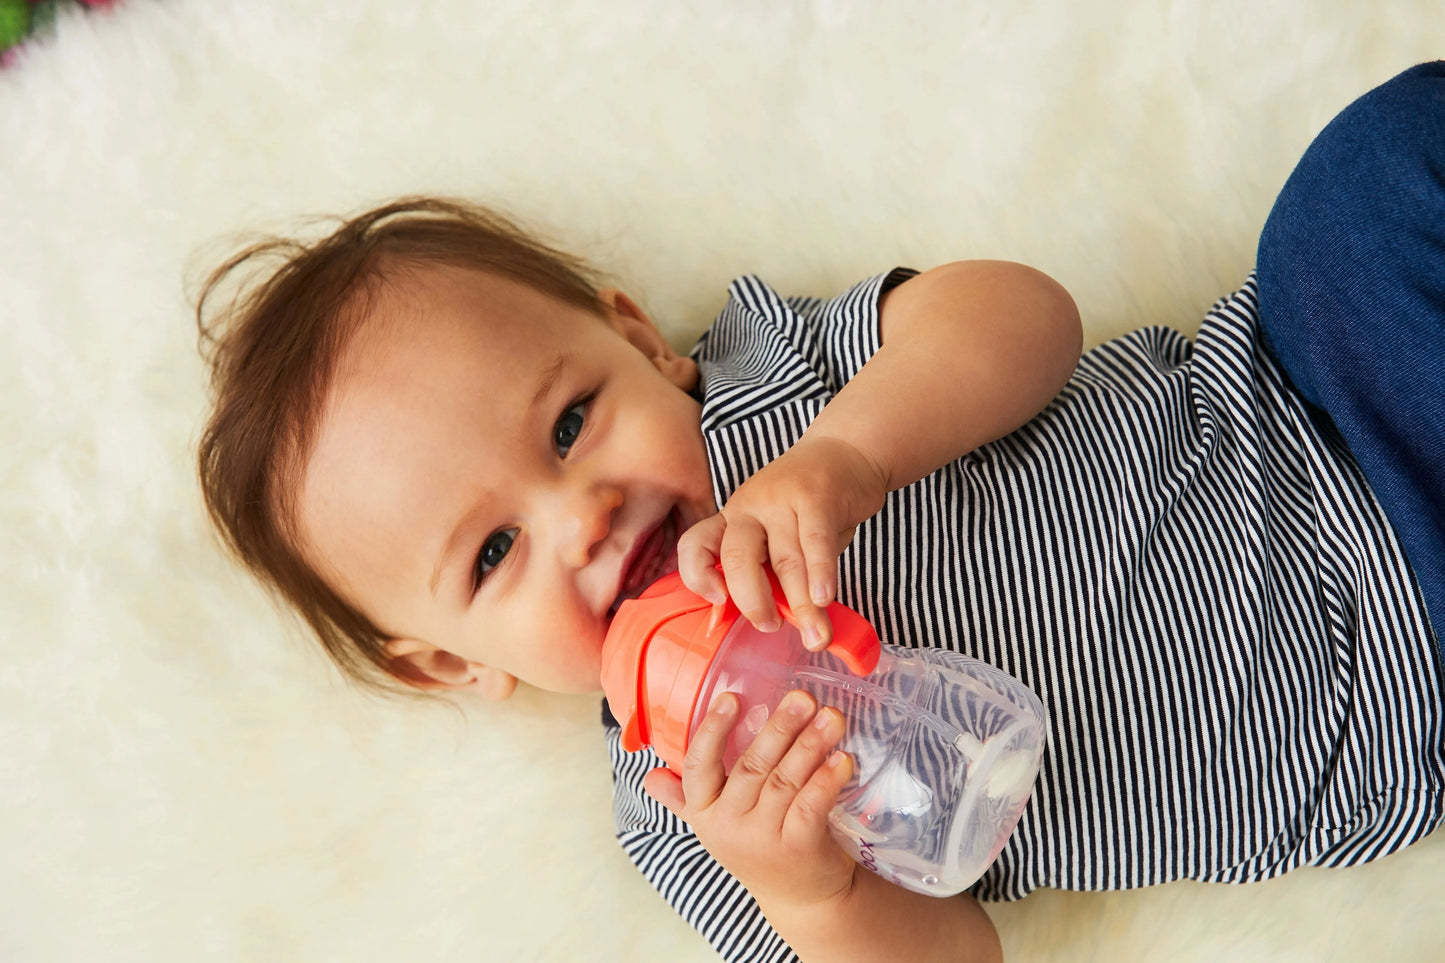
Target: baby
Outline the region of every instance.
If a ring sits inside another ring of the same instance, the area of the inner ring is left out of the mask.
[[[496,215],[458,202],[412,198],[358,216],[315,243],[272,242],[240,253],[217,271],[207,292],[276,255],[282,262],[211,324],[216,405],[199,451],[210,514],[237,555],[304,615],[339,665],[357,678],[507,697],[519,681],[558,692],[598,691],[600,646],[615,607],[670,570],[715,601],[726,593],[764,631],[779,624],[763,567],[774,569],[811,648],[830,639],[822,607],[836,598],[861,611],[890,643],[962,650],[1022,678],[1050,708],[1052,730],[1038,786],[1016,833],[972,894],[938,900],[898,888],[856,865],[829,836],[827,813],[850,774],[838,711],[790,696],[729,774],[720,755],[738,705],[725,695],[708,712],[679,777],[646,752],[628,755],[604,706],[622,846],[663,895],[729,960],[998,958],[998,937],[974,898],[1019,898],[1036,887],[1120,888],[1181,879],[1259,880],[1301,865],[1341,865],[1377,858],[1426,835],[1445,818],[1445,723],[1436,625],[1442,616],[1441,458],[1445,448],[1445,261],[1422,240],[1409,284],[1373,267],[1399,240],[1393,232],[1370,251],[1330,220],[1358,197],[1439,240],[1445,197],[1425,172],[1445,158],[1445,68],[1424,64],[1362,98],[1319,138],[1281,197],[1261,245],[1258,277],[1211,310],[1194,342],[1161,328],[1137,332],[1080,356],[1080,323],[1072,299],[1053,279],[1022,265],[981,260],[879,274],[831,300],[780,297],[755,277],[733,282],[729,304],[688,358],[675,353],[637,302]],[[1358,348],[1390,377],[1398,354],[1422,402],[1391,404],[1340,351]],[[1341,271],[1320,272],[1330,257],[1372,266],[1354,288]]]

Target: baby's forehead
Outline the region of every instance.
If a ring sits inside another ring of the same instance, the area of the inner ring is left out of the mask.
[[[410,334],[433,323],[463,322],[502,338],[517,330],[535,338],[574,324],[580,319],[602,318],[601,309],[587,310],[503,272],[444,262],[402,261],[381,266],[372,282],[359,291],[355,306],[357,321],[354,334],[364,334],[367,329],[383,334],[395,326]]]
[[[586,310],[518,280],[492,272],[448,264],[407,264],[392,267],[358,295],[343,341],[338,345],[332,387],[355,378],[394,377],[422,366],[451,371],[460,366],[484,366],[490,379],[535,378],[534,369],[552,364],[557,355],[586,344],[596,346],[595,337],[616,335],[598,311]]]
[[[351,330],[340,347],[320,408],[307,472],[337,481],[337,490],[345,489],[361,465],[415,460],[419,452],[456,450],[479,424],[511,424],[526,407],[547,369],[568,346],[565,324],[552,322],[550,300],[510,280],[442,265],[393,274],[358,302]]]

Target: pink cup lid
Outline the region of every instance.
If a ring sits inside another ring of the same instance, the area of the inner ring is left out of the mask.
[[[602,685],[611,711],[622,725],[622,748],[632,752],[650,744],[668,766],[679,772],[686,752],[689,729],[704,678],[722,641],[742,616],[730,601],[717,607],[685,587],[678,572],[660,578],[637,598],[622,603],[612,621],[602,651]],[[827,650],[839,656],[854,674],[867,675],[876,667],[880,651],[878,635],[863,617],[835,602],[826,610],[835,633]],[[794,620],[778,583],[769,571],[776,603],[784,619]]]

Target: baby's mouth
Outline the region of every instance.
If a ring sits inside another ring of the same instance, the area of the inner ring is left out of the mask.
[[[609,610],[609,617],[615,614],[621,603],[637,597],[656,580],[676,569],[677,518],[675,509],[666,515],[659,525],[646,536],[628,561],[617,596]]]

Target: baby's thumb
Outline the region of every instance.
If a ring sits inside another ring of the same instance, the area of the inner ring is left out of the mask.
[[[723,533],[726,529],[726,521],[720,512],[692,526],[679,540],[677,548],[679,573],[686,587],[714,604],[721,604],[727,600],[726,584],[717,567],[719,549]]]
[[[660,767],[652,770],[644,777],[643,788],[645,792],[675,815],[682,819],[686,803],[680,777],[668,769]]]

